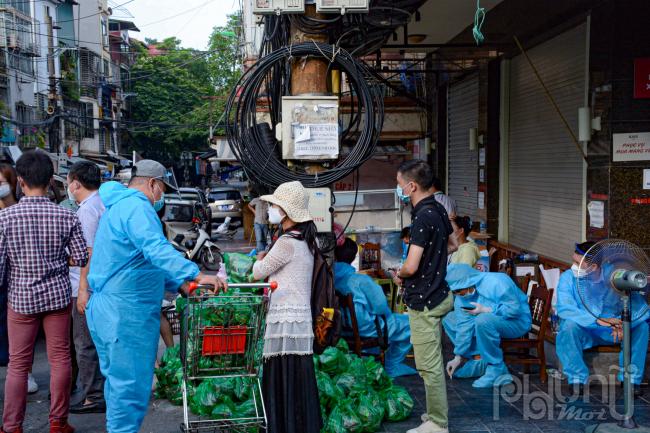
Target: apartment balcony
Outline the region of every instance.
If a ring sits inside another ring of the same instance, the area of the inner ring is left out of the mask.
[[[20,13],[12,9],[0,9],[0,47],[11,50],[15,53],[30,56],[40,56],[40,47],[37,35],[40,31],[40,22],[26,17]]]

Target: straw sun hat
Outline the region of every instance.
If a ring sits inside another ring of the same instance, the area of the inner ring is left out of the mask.
[[[313,220],[308,210],[309,200],[309,195],[301,183],[297,181],[293,181],[279,185],[272,195],[265,195],[260,197],[260,199],[269,203],[279,206],[286,214],[288,218],[297,223],[307,222]]]

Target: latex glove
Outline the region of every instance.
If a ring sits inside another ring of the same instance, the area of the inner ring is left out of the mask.
[[[462,357],[457,355],[454,358],[448,362],[446,366],[446,371],[450,379],[452,378],[453,374],[457,368],[461,365],[462,361]]]
[[[475,306],[475,308],[471,310],[468,310],[468,313],[474,315],[478,315],[482,313],[490,313],[493,311],[491,307],[488,307],[476,302],[471,302],[470,304]]]

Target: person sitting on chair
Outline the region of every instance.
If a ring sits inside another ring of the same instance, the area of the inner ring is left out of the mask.
[[[443,320],[443,326],[454,346],[455,357],[447,364],[446,369],[449,376],[464,378],[482,376],[471,384],[476,388],[481,388],[504,385],[510,383],[512,379],[504,362],[500,343],[502,338],[520,338],[531,328],[532,319],[526,296],[517,286],[511,278],[504,274],[480,272],[466,264],[453,264],[448,266],[446,279],[455,296],[454,309]],[[457,371],[464,359],[470,360]]]
[[[621,316],[622,304],[620,297],[615,291],[609,288],[603,276],[608,273],[606,269],[601,269],[596,263],[587,267],[583,260],[595,243],[590,241],[575,245],[572,268],[561,275],[557,289],[557,311],[560,318],[560,326],[556,340],[558,356],[569,383],[580,390],[588,381],[589,371],[583,359],[583,351],[598,345],[610,345],[621,342],[623,336]],[[631,363],[633,367],[631,376],[635,396],[641,395],[640,383],[643,377],[648,343],[649,327],[647,320],[649,315],[648,311],[640,317],[639,311],[646,306],[645,301],[633,298],[632,303]],[[623,382],[623,353],[621,350],[620,358],[621,370],[618,376],[619,381]],[[578,289],[578,284],[583,285],[584,289]]]
[[[416,370],[402,363],[412,346],[410,342],[410,328],[407,315],[393,314],[390,309],[384,293],[382,287],[375,283],[371,277],[357,273],[351,264],[354,260],[358,251],[358,246],[353,240],[346,238],[342,246],[337,247],[335,252],[336,262],[334,266],[335,286],[337,292],[343,295],[352,294],[360,336],[370,338],[378,336],[375,322],[376,317],[381,317],[380,322],[387,321],[389,346],[386,352],[385,368],[388,375],[394,377],[417,374]]]

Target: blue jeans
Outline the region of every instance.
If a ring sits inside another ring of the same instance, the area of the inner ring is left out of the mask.
[[[265,251],[267,247],[267,239],[269,230],[268,229],[268,225],[264,224],[254,223],[254,229],[256,241],[256,248],[258,253]]]

